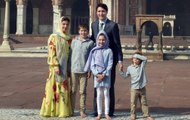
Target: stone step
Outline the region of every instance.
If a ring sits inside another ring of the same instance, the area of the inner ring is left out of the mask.
[[[163,47],[163,53],[159,52],[157,44],[156,46],[155,44],[153,48],[152,48],[149,46],[146,50],[146,47],[144,46],[142,46],[142,50],[143,54],[147,56],[149,60],[155,60],[153,61],[158,60],[190,60],[190,47],[188,46],[189,47],[177,46],[178,47],[171,46],[167,46]],[[122,50],[124,59],[130,59],[132,55],[136,52],[136,49],[134,45],[122,45]]]

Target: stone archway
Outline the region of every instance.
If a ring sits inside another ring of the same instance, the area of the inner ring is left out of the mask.
[[[172,27],[170,22],[165,22],[163,25],[163,38],[165,36],[169,36],[173,37],[172,34]]]
[[[159,59],[163,59],[162,42],[162,36],[163,20],[163,15],[154,15],[138,14],[140,15],[136,15],[136,26],[137,38],[137,42],[136,47],[138,51],[142,51],[142,43],[141,39],[143,38],[141,38],[142,28],[144,23],[150,21],[154,22],[157,26],[158,27],[159,39],[159,48],[158,46],[159,57],[156,57]]]
[[[163,15],[136,15],[136,24],[137,40],[137,50],[141,51],[142,49],[141,37],[142,27],[143,24],[148,21],[152,21],[153,22],[157,25],[160,38],[159,45],[159,49],[162,53],[162,33],[163,19]]]
[[[176,17],[174,16],[176,15],[170,15],[168,16],[164,15],[163,20],[163,37],[172,37],[173,39],[174,35],[174,21]]]

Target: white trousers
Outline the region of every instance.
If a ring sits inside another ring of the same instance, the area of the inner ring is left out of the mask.
[[[103,95],[104,93],[104,97],[105,109],[105,114],[109,114],[109,107],[110,101],[109,90],[110,88],[103,87],[99,87],[96,89],[97,93],[97,111],[100,116],[102,113],[102,109]]]

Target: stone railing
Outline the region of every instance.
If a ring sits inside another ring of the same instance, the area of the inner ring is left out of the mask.
[[[119,25],[120,34],[123,35],[135,35],[135,30],[133,25],[127,25],[129,26],[123,25]]]

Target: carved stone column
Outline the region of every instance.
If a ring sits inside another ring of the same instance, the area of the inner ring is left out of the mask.
[[[10,0],[5,0],[6,4],[5,5],[5,13],[4,24],[4,28],[3,41],[1,46],[0,47],[0,51],[9,52],[14,49],[11,45],[11,43],[9,41],[9,30],[10,26],[9,28],[10,24],[9,22],[10,20]]]
[[[63,9],[63,0],[52,0],[53,10],[53,32],[55,32],[57,27],[59,23],[59,20],[62,15]]]
[[[89,9],[90,13],[89,11],[90,14],[89,19],[90,17],[89,23],[90,21],[90,26],[89,27],[91,28],[91,23],[95,21],[97,18],[96,11],[96,7],[99,2],[99,0],[89,0]],[[91,29],[89,29],[90,31],[89,33],[91,34]]]
[[[23,35],[26,31],[26,6],[27,0],[16,0],[17,6],[17,29],[16,34],[19,35]]]
[[[125,8],[126,12],[126,26],[130,25],[129,24],[129,8],[130,4],[129,6],[129,0],[126,0],[126,10]]]
[[[138,51],[142,51],[142,47],[141,36],[142,30],[140,28],[137,32],[137,37],[136,48]]]
[[[114,0],[112,6],[113,6],[112,9],[112,20],[118,23],[119,19],[118,13],[119,15],[118,11],[119,12],[118,8],[119,6],[119,1],[118,0]]]
[[[142,3],[143,1],[142,0],[138,0],[138,14],[142,14],[143,13],[142,10],[142,6],[143,8]]]
[[[163,48],[162,35],[162,31],[159,31],[159,39],[160,37],[159,42],[159,50],[162,54],[163,52]]]
[[[112,20],[113,20],[113,9],[114,11],[113,7],[114,9],[112,2],[112,0],[101,0],[103,1],[101,2],[106,4],[108,8],[108,12],[107,17]]]

